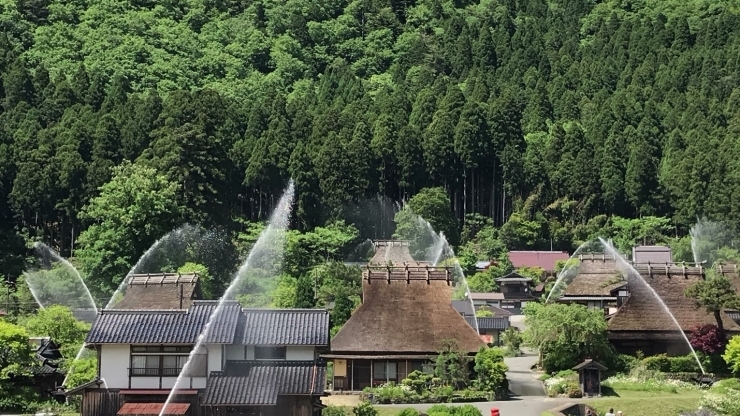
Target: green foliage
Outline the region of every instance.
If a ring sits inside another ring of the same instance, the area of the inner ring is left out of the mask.
[[[91,381],[97,376],[98,362],[95,357],[83,357],[72,362],[68,369],[69,376],[67,379],[66,389],[70,389]]]
[[[740,308],[740,299],[729,279],[724,275],[709,270],[705,279],[698,281],[686,289],[685,293],[686,297],[693,298],[696,308],[703,308],[715,317],[720,334],[724,335],[724,330],[721,313],[724,309],[731,309]]]
[[[495,315],[490,310],[486,309],[483,307],[479,307],[475,312],[475,316],[479,318],[486,317],[492,317]]]
[[[482,416],[482,413],[478,409],[471,405],[456,406],[434,405],[427,410],[426,414],[430,416]]]
[[[409,408],[405,408],[407,409],[403,409],[397,416],[419,416],[419,411],[415,410],[417,409]]]
[[[353,409],[353,414],[356,416],[378,416],[378,412],[373,406],[368,403],[362,403]]]
[[[283,275],[279,277],[277,286],[272,293],[272,298],[271,307],[276,308],[294,308],[297,302],[297,287],[298,281],[293,276]]]
[[[733,336],[730,340],[726,347],[725,353],[722,356],[731,371],[735,374],[740,374],[740,336]]]
[[[514,327],[510,327],[501,333],[501,340],[505,348],[510,351],[519,352],[521,344],[523,343],[523,338],[521,333],[518,328]]]
[[[528,303],[524,309],[526,328],[522,335],[525,345],[538,348],[543,358],[541,364],[547,372],[557,371],[571,368],[587,357],[598,360],[607,361],[613,354],[613,349],[607,338],[607,327],[601,311],[597,309],[589,309],[581,305],[577,305]]]
[[[114,169],[112,180],[101,188],[100,195],[92,200],[82,211],[81,217],[93,222],[80,236],[79,240],[82,247],[76,253],[89,277],[88,284],[99,293],[112,293],[139,256],[158,238],[171,230],[181,211],[176,199],[178,185],[169,181],[164,175],[158,173],[155,169],[125,162]]]
[[[469,371],[468,367],[469,359],[464,353],[458,350],[455,340],[441,340],[442,347],[435,361],[434,372],[435,376],[440,379],[441,385],[459,388],[466,384],[469,379]]]
[[[200,264],[191,262],[187,262],[177,269],[178,273],[198,273],[199,282],[202,293],[204,299],[213,299],[213,279],[209,272],[207,266]]]
[[[495,392],[501,389],[509,388],[506,379],[506,372],[508,368],[504,362],[504,355],[501,349],[481,347],[475,357],[475,370],[477,377],[477,385],[480,390],[491,392]]]
[[[451,209],[450,199],[442,188],[425,188],[408,201],[407,205],[395,215],[396,229],[392,237],[399,239],[408,240],[412,243],[410,250],[415,258],[422,260],[426,254],[426,250],[432,246],[433,236],[428,228],[424,225],[423,221],[427,221],[431,225],[433,232],[444,234],[450,244],[455,245],[459,242],[459,224]]]
[[[322,410],[322,416],[349,416],[344,410],[344,409],[339,407],[333,406],[328,406]]]
[[[700,371],[698,364],[693,355],[673,357],[669,357],[663,354],[647,357],[642,360],[642,363],[647,370],[675,373],[696,373]]]
[[[90,329],[90,324],[76,320],[69,308],[57,305],[38,310],[36,314],[32,316],[25,322],[25,326],[28,332],[31,336],[44,337],[49,337],[61,347],[61,352],[64,357],[69,360],[75,357],[79,349],[82,345],[87,334]]]
[[[29,336],[25,329],[4,321],[0,321],[0,387],[7,392],[11,386],[8,381],[11,376],[19,376],[26,375],[29,369],[35,364],[33,354],[34,352],[29,342]]]

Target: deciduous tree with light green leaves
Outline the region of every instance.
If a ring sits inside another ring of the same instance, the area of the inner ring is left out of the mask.
[[[526,330],[522,334],[525,345],[539,349],[541,362],[546,372],[559,371],[571,368],[587,357],[604,360],[610,358],[613,354],[613,348],[607,338],[607,324],[600,309],[589,309],[582,305],[554,303],[545,304],[530,302],[524,308]]]
[[[49,337],[61,347],[61,352],[65,359],[70,361],[74,359],[80,347],[81,347],[90,328],[90,324],[76,320],[69,308],[63,306],[55,305],[37,311],[36,315],[32,316],[26,321],[25,326],[31,336]]]
[[[177,202],[178,184],[170,182],[165,176],[154,169],[125,161],[114,169],[112,180],[100,188],[100,196],[92,199],[79,215],[92,224],[80,236],[79,241],[82,247],[77,251],[77,255],[87,276],[92,290],[100,294],[112,293],[141,254],[160,237],[173,228],[180,218],[181,208]]]

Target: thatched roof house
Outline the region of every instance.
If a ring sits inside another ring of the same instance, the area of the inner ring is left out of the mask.
[[[182,274],[178,273],[166,274],[136,274],[131,276],[123,298],[112,309],[189,309],[193,301],[203,299],[199,284],[199,277],[197,273],[190,273]]]
[[[363,272],[363,302],[331,341],[331,354],[324,356],[334,361],[335,369],[333,386],[335,390],[361,390],[368,386],[403,380],[411,371],[424,369],[438,353],[445,340],[455,340],[458,349],[468,354],[475,354],[484,343],[478,334],[452,306],[452,271],[448,268],[425,266],[403,266],[369,268]]]
[[[715,318],[704,310],[695,308],[694,302],[684,295],[686,289],[700,279],[705,278],[706,269],[702,266],[691,266],[672,264],[637,264],[633,266],[642,278],[633,274],[628,276],[630,295],[619,309],[609,320],[609,338],[620,351],[631,353],[641,350],[646,354],[667,353],[674,355],[688,353],[688,349],[677,327],[686,333],[703,324],[716,324]],[[724,311],[722,315],[724,328],[729,332],[740,332],[740,326]],[[656,295],[664,302],[668,310],[656,299]],[[679,325],[672,320],[671,313]]]
[[[613,256],[589,253],[579,256],[579,262],[577,268],[577,274],[567,286],[558,301],[565,303],[575,303],[594,308],[602,308],[610,314],[615,312],[627,295],[627,282],[622,275]]]

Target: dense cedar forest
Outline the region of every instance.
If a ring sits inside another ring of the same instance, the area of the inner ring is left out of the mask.
[[[740,225],[740,6],[736,0],[316,0],[0,0],[0,272],[11,277],[20,273],[28,240],[43,240],[67,256],[110,235],[83,232],[106,216],[134,216],[135,231],[152,236],[185,222],[236,229],[266,218],[291,177],[297,186],[295,228],[310,230],[376,200],[404,201],[427,187],[444,187],[458,221],[475,212],[493,219],[495,227],[512,220],[535,225],[535,248],[573,249],[572,228],[603,216],[666,216],[677,234],[685,233],[699,215]],[[131,178],[113,185],[138,190],[89,204],[112,177],[115,169]],[[107,210],[107,206],[138,206],[140,210]]]

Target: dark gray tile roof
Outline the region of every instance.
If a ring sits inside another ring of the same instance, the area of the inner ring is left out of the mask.
[[[506,317],[481,317],[477,318],[478,328],[481,329],[495,329],[504,330],[510,327],[510,322],[508,316]],[[471,325],[474,329],[475,327],[474,317],[470,316],[465,318],[467,322]]]
[[[474,315],[475,311],[472,304],[470,300],[453,300],[452,303],[453,308],[459,313],[466,315]]]
[[[242,361],[236,362],[230,361],[226,373],[216,372],[211,374],[204,396],[203,405],[276,405],[278,395],[322,395],[324,391],[326,372],[326,363],[322,361],[317,362],[309,361],[272,361],[268,362]]]
[[[87,336],[86,342],[92,344],[109,344],[113,343],[132,344],[163,344],[167,343],[194,344],[208,322],[211,314],[215,312],[217,305],[217,301],[195,301],[189,310],[107,310],[101,311]],[[241,310],[240,305],[234,301],[226,302],[215,318],[205,342],[220,344],[229,344],[234,342],[237,327]]]
[[[244,324],[240,324],[240,332],[243,327],[243,335],[241,339],[237,338],[236,342],[240,342],[245,345],[329,345],[329,315],[327,311],[322,309],[244,309]]]

